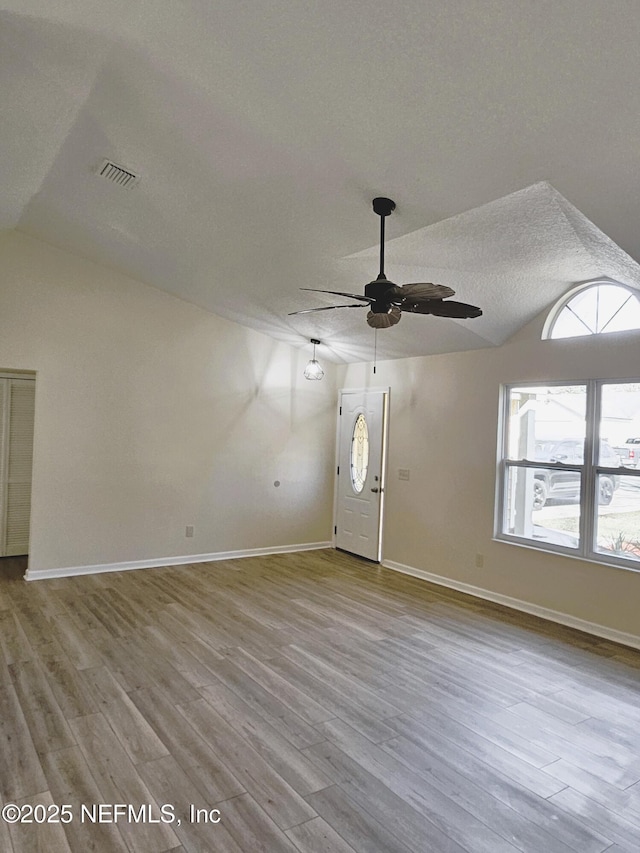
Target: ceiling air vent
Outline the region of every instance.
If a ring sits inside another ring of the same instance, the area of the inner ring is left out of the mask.
[[[99,167],[97,171],[98,175],[124,188],[131,188],[139,182],[140,176],[106,158]]]

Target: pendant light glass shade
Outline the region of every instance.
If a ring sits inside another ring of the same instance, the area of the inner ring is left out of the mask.
[[[321,380],[324,375],[324,370],[316,359],[315,356],[315,346],[321,342],[316,339],[309,339],[313,345],[313,356],[306,366],[304,373],[305,378],[309,380]]]

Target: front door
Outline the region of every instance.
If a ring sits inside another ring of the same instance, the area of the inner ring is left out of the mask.
[[[337,473],[335,542],[336,547],[377,562],[381,560],[381,533],[384,492],[384,462],[387,398],[387,391],[342,391],[340,398],[339,421],[339,444]]]

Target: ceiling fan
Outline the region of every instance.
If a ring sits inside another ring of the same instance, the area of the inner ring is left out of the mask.
[[[365,285],[364,295],[342,292],[309,288],[301,288],[301,290],[326,293],[358,299],[359,303],[346,305],[326,306],[291,312],[289,316],[342,308],[368,307],[367,324],[375,329],[391,327],[400,321],[402,312],[425,314],[454,318],[474,318],[482,315],[482,310],[475,306],[447,299],[456,293],[448,286],[429,283],[412,283],[399,286],[387,279],[384,272],[384,256],[385,218],[392,213],[396,206],[392,200],[384,197],[373,198],[373,210],[380,218],[380,271],[376,279]]]

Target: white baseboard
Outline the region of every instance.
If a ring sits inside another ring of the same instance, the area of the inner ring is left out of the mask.
[[[27,569],[24,578],[28,581],[40,580],[109,572],[116,572],[149,568],[165,567],[178,565],[236,559],[240,558],[332,548],[332,541],[309,543],[261,548],[171,557],[116,563],[47,569]]]
[[[452,589],[482,599],[496,603],[569,627],[636,649],[640,649],[640,636],[623,632],[578,618],[568,614],[550,609],[475,586],[389,560],[383,560],[382,565],[387,568],[425,580],[431,583]]]

